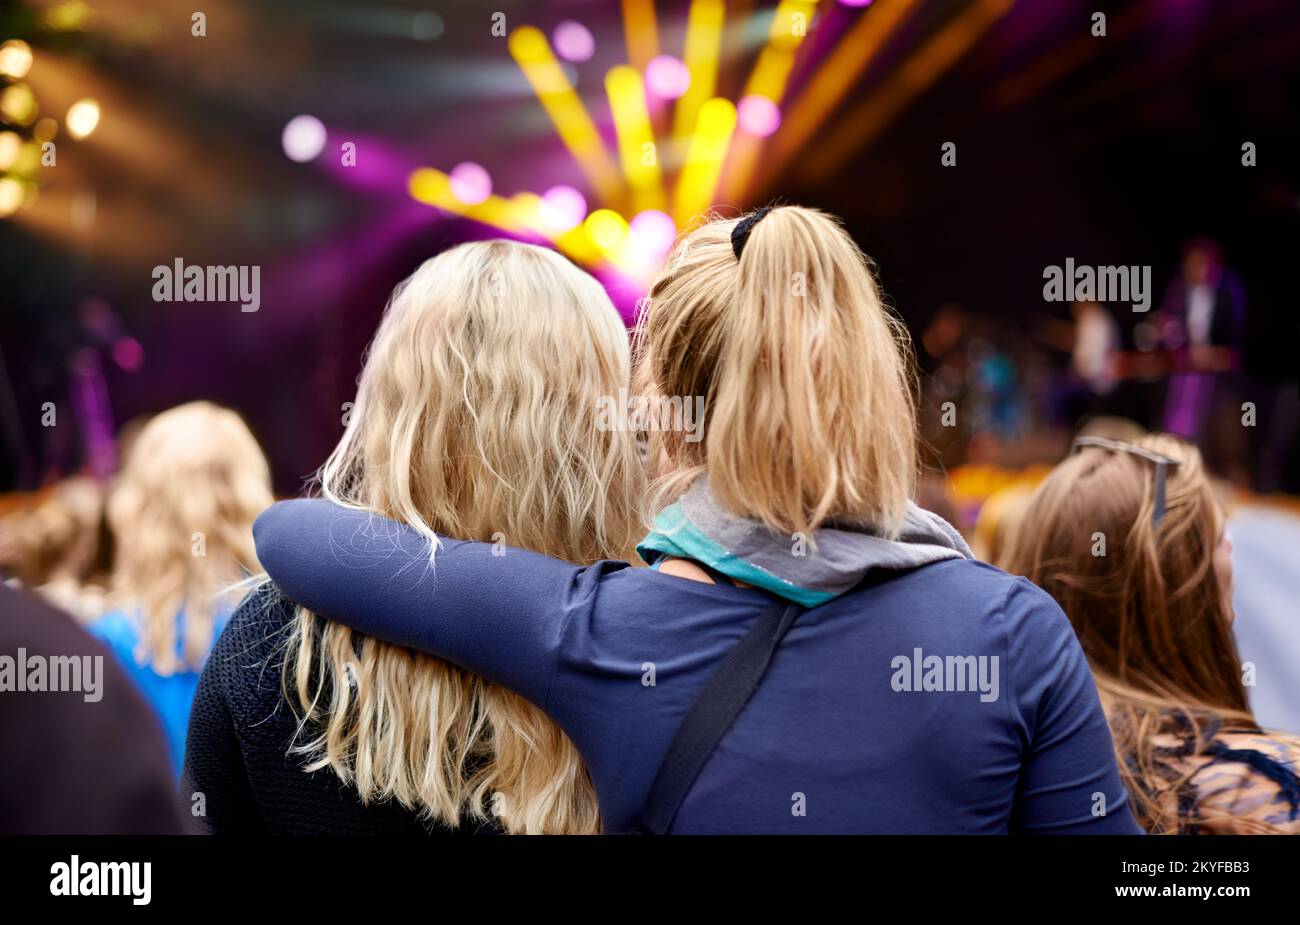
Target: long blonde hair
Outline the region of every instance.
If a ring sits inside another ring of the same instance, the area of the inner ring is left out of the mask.
[[[237,413],[201,400],[178,406],[153,417],[136,438],[107,504],[107,519],[117,542],[111,592],[116,603],[137,609],[142,629],[137,658],[163,676],[201,667],[211,647],[215,614],[222,605],[222,592],[247,573],[259,571],[251,529],[254,518],[273,502],[267,462],[255,438]],[[183,609],[183,629],[179,647],[176,633]]]
[[[1057,466],[1035,492],[1007,557],[997,564],[1036,583],[1054,597],[1068,616],[1090,664],[1116,746],[1120,770],[1140,821],[1152,832],[1178,831],[1179,795],[1196,767],[1181,768],[1171,780],[1162,755],[1166,736],[1189,732],[1198,750],[1207,720],[1219,729],[1255,730],[1255,723],[1241,679],[1241,662],[1231,627],[1231,605],[1213,570],[1213,558],[1222,529],[1222,518],[1197,448],[1169,435],[1153,434],[1134,441],[1133,445],[1180,461],[1166,471],[1166,511],[1159,524],[1153,524],[1155,464],[1131,453],[1088,447]],[[1105,541],[1104,555],[1097,555],[1099,541]]]
[[[628,334],[600,284],[552,251],[506,240],[462,244],[428,261],[396,289],[367,358],[346,432],[320,473],[326,498],[404,522],[429,540],[432,557],[438,533],[465,539],[507,543],[580,563],[631,556],[643,473],[631,434],[597,427],[599,406],[629,381]],[[330,768],[368,801],[389,798],[447,824],[458,824],[463,811],[482,820],[491,804],[506,830],[515,833],[596,833],[601,828],[595,793],[574,745],[540,710],[517,695],[431,656],[367,638],[301,610],[284,675],[305,712],[303,728],[312,732],[297,750],[310,756],[308,769]]]
[[[882,302],[869,262],[835,219],[816,210],[789,206],[775,208],[753,226],[738,261],[730,238],[738,219],[713,219],[680,240],[653,286],[637,330],[637,380],[640,391],[655,396],[705,397],[704,440],[692,442],[671,429],[652,432],[652,454],[662,468],[652,508],[657,510],[705,473],[714,497],[734,512],[757,519],[776,532],[809,534],[828,519],[859,523],[891,536],[899,526],[917,477],[914,378],[906,329]]]

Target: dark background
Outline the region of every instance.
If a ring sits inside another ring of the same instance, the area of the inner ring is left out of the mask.
[[[74,365],[98,356],[116,424],[197,397],[238,408],[268,450],[278,490],[293,493],[336,443],[363,352],[392,286],[430,255],[460,240],[494,235],[490,228],[413,203],[404,188],[410,169],[474,160],[488,167],[502,192],[584,183],[488,19],[493,9],[549,32],[561,19],[581,20],[596,37],[595,57],[576,66],[577,86],[603,131],[609,129],[602,77],[626,56],[618,2],[210,2],[206,38],[190,36],[191,3],[96,0],[76,29],[50,29],[51,3],[3,3],[0,38],[23,37],[37,53],[29,82],[45,114],[61,115],[75,98],[93,95],[104,107],[99,129],[82,143],[58,137],[59,162],[40,176],[35,203],[0,221],[1,489],[34,488],[84,464],[84,422],[41,428],[41,403],[67,404]],[[724,207],[741,210],[777,199],[836,212],[877,265],[888,297],[918,337],[941,305],[961,303],[994,342],[1031,349],[1044,318],[1067,313],[1042,301],[1042,269],[1070,257],[1083,264],[1152,265],[1155,305],[1176,270],[1182,243],[1197,234],[1216,238],[1248,291],[1245,393],[1268,405],[1280,384],[1296,378],[1300,328],[1294,267],[1300,252],[1300,5],[1286,0],[1136,0],[1126,3],[1020,0],[934,81],[913,91],[880,131],[839,159],[827,155],[871,99],[898,92],[900,72],[970,1],[922,0],[862,75],[843,107],[777,178]],[[153,303],[151,269],[180,257],[189,263],[262,265],[262,307],[242,314],[237,306]],[[304,111],[363,143],[370,169],[352,178],[285,158],[279,136],[287,120]],[[851,9],[827,0],[796,67],[787,99],[796,96],[825,55],[816,39],[880,9]],[[735,99],[759,48],[757,20],[723,59],[719,93]],[[680,55],[688,3],[658,2],[661,49]],[[139,369],[121,368],[109,348],[124,335],[144,347]],[[85,191],[95,194],[94,221],[79,226],[68,218]],[[940,144],[957,143],[957,167],[940,167]],[[1089,34],[1096,9],[1109,16],[1105,39]],[[729,25],[773,7],[755,2],[745,16],[728,4]],[[1241,166],[1241,144],[1256,143],[1258,167]],[[1285,487],[1300,492],[1294,465]],[[1115,311],[1126,332],[1135,319]]]

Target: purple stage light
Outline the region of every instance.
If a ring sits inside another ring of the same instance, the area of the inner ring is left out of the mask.
[[[558,232],[568,231],[584,221],[587,215],[587,203],[582,193],[568,185],[557,185],[547,190],[542,197],[543,220],[547,226]]]
[[[656,210],[647,210],[637,214],[630,222],[630,230],[635,248],[653,264],[658,264],[669,252],[676,238],[677,230],[674,220],[666,213]]]
[[[858,8],[869,6],[872,2],[872,0],[839,0],[840,4],[847,7]]]
[[[581,23],[571,20],[567,20],[557,24],[552,37],[553,45],[558,56],[568,61],[577,62],[585,62],[594,55],[595,43],[591,32]]]
[[[322,122],[314,116],[303,114],[295,117],[286,124],[282,134],[282,144],[284,152],[291,160],[301,163],[309,162],[319,156],[326,142],[326,130]]]
[[[486,200],[492,194],[492,180],[487,170],[477,163],[466,161],[455,166],[449,174],[451,190],[458,200],[467,205],[476,205]]]
[[[690,88],[690,72],[684,63],[675,57],[665,54],[653,58],[646,67],[645,74],[646,85],[650,93],[662,99],[678,99]]]
[[[113,358],[117,365],[122,369],[129,372],[136,372],[143,366],[144,352],[142,346],[139,341],[132,337],[124,335],[114,341],[111,349]]]
[[[765,97],[757,95],[752,95],[742,98],[737,108],[737,118],[739,127],[747,133],[762,137],[770,136],[780,126],[781,118],[779,110],[775,103]]]

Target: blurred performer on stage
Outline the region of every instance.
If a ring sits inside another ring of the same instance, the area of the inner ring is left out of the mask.
[[[1202,436],[1214,402],[1214,395],[1222,374],[1240,369],[1240,353],[1244,339],[1246,305],[1243,287],[1235,274],[1224,266],[1222,252],[1218,244],[1207,238],[1197,238],[1184,246],[1180,275],[1170,284],[1160,310],[1159,325],[1164,346],[1182,357],[1168,383],[1164,430],[1196,441]]]

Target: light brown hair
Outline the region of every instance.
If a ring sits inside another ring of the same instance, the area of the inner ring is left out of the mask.
[[[1233,634],[1231,604],[1215,573],[1212,562],[1224,523],[1197,448],[1171,436],[1153,433],[1132,444],[1179,461],[1167,470],[1165,515],[1154,524],[1156,467],[1151,461],[1127,452],[1088,446],[1058,465],[1036,491],[1002,567],[1028,578],[1052,595],[1068,616],[1090,664],[1114,738],[1121,772],[1140,822],[1156,833],[1177,830],[1178,796],[1193,769],[1174,782],[1162,778],[1158,764],[1171,735],[1190,728],[1196,742],[1207,719],[1224,728],[1255,729],[1241,674],[1242,666]]]

